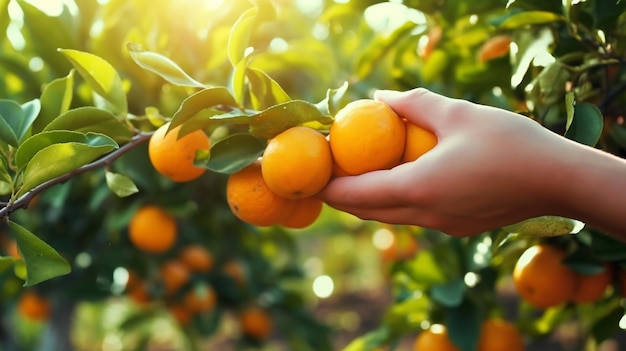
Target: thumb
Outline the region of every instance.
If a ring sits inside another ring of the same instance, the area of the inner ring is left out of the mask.
[[[442,128],[447,120],[457,108],[463,108],[458,104],[464,104],[463,100],[449,98],[432,92],[424,88],[418,88],[403,92],[388,90],[379,90],[374,93],[374,98],[389,105],[398,115],[417,125],[435,132]]]

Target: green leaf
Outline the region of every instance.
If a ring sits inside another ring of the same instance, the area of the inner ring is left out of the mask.
[[[244,58],[246,49],[250,46],[249,43],[256,17],[260,9],[256,6],[244,11],[232,27],[228,42],[228,56],[231,63],[234,66],[238,65]]]
[[[170,130],[186,122],[201,111],[215,106],[222,105],[232,107],[237,106],[237,102],[228,89],[224,87],[215,87],[213,88],[209,88],[196,92],[184,100],[178,110],[174,113],[169,129]]]
[[[509,225],[503,227],[504,230],[510,233],[516,233],[521,236],[536,237],[544,237],[557,236],[571,234],[576,234],[582,230],[584,226],[584,223],[576,220],[557,216],[542,216],[540,217],[531,218],[517,223]]]
[[[571,123],[565,134],[567,138],[571,139],[583,144],[591,146],[595,146],[601,135],[604,124],[604,120],[601,112],[595,105],[585,102],[577,103],[574,107],[574,115]]]
[[[274,105],[287,102],[291,100],[289,96],[277,82],[264,72],[256,69],[248,68],[246,71],[246,75],[249,81],[250,92],[253,108],[259,110],[267,108]]]
[[[22,111],[19,104],[10,100],[0,100],[0,139],[10,145],[17,147],[19,140],[17,133],[17,129],[19,129],[19,124],[22,117]]]
[[[47,131],[34,135],[23,142],[16,151],[15,156],[15,163],[18,169],[19,170],[23,169],[34,156],[38,152],[43,149],[54,144],[73,142],[85,142],[85,136],[83,133],[61,130],[56,131]]]
[[[33,125],[33,133],[37,133],[41,131],[52,121],[58,116],[67,111],[70,107],[72,101],[74,85],[74,69],[72,69],[67,76],[53,80],[45,86],[40,98],[41,102],[41,111],[39,116]]]
[[[347,346],[342,349],[342,351],[367,351],[374,350],[379,347],[387,343],[392,333],[387,326],[382,326],[377,329],[357,338],[351,342]]]
[[[303,100],[292,100],[288,102],[273,106],[255,115],[250,117],[250,132],[254,135],[263,138],[268,139],[273,137],[285,130],[291,127],[304,124],[308,122],[317,121],[323,124],[328,124],[332,123],[332,119],[326,116],[319,111],[315,105]]]
[[[482,312],[480,306],[469,298],[465,298],[458,306],[448,309],[445,320],[445,324],[447,328],[450,339],[462,351],[474,351],[478,342],[482,322]]]
[[[574,92],[567,92],[565,97],[566,119],[566,130],[570,128],[572,122],[574,117],[574,107],[576,103],[575,99],[575,95]]]
[[[598,260],[615,261],[619,261],[626,260],[626,243],[618,240],[608,235],[599,233],[593,233],[592,237],[591,245],[591,249],[595,256]]]
[[[75,15],[72,14],[68,6],[64,6],[61,14],[57,16],[50,16],[36,6],[31,4],[26,1],[17,1],[23,12],[24,28],[28,34],[27,48],[34,51],[34,56],[39,56],[47,65],[51,67],[53,72],[57,75],[65,74],[70,68],[67,60],[57,53],[57,48],[69,48],[76,47],[78,29],[75,26]]]
[[[12,179],[9,173],[7,165],[5,164],[5,160],[0,158],[0,182],[5,182],[10,184],[12,181]]]
[[[38,99],[34,99],[21,105],[22,115],[21,122],[18,129],[16,133],[20,142],[28,135],[31,130],[32,125],[38,116],[40,112],[41,108],[41,104]]]
[[[44,131],[59,130],[68,130],[86,133],[91,132],[104,134],[121,143],[132,139],[132,133],[128,126],[119,121],[116,117],[109,112],[95,107],[88,106],[86,107],[81,107],[70,110],[57,117],[54,121],[50,122],[44,129]]]
[[[127,112],[127,102],[126,95],[121,78],[115,69],[104,59],[96,55],[90,53],[69,49],[58,49],[66,57],[95,93],[99,95],[107,101],[114,107],[116,112],[125,115]]]
[[[44,148],[35,154],[25,168],[23,174],[24,182],[17,196],[20,196],[41,184],[75,170],[93,161],[99,157],[119,147],[115,141],[104,135],[100,134],[88,133],[82,143],[73,142],[54,144]]]
[[[447,307],[455,307],[460,305],[465,295],[467,288],[463,280],[464,279],[457,279],[448,283],[442,284],[437,284],[432,287],[431,291],[431,295],[432,299],[438,302]]]
[[[523,11],[525,12],[514,13],[500,24],[500,29],[515,29],[530,25],[544,24],[566,20],[563,16],[552,12],[544,11]]]
[[[170,83],[178,86],[198,88],[205,88],[205,85],[197,81],[190,76],[177,64],[169,58],[161,54],[143,50],[139,44],[129,43],[127,47],[131,57],[135,62],[139,66],[146,70],[156,74]]]
[[[221,140],[214,144],[210,150],[211,156],[205,167],[215,172],[230,174],[238,171],[244,168],[253,162],[261,156],[266,146],[264,142],[251,135],[242,133],[232,135]]]
[[[21,256],[26,266],[27,275],[24,286],[31,286],[50,279],[70,273],[71,268],[67,261],[56,251],[50,246],[26,229],[16,223],[10,221],[9,225],[13,232]]]
[[[233,90],[235,97],[240,105],[243,105],[245,97],[246,89],[246,78],[247,64],[247,60],[243,59],[238,64],[234,66],[232,76],[232,82]]]
[[[433,284],[441,284],[446,281],[446,277],[440,268],[432,252],[427,250],[420,250],[413,259],[410,260],[405,266],[405,271],[413,280],[419,284],[424,284],[428,285]]]
[[[106,182],[109,189],[119,197],[126,197],[136,193],[139,191],[137,187],[131,179],[123,175],[122,175],[108,171],[106,173]]]
[[[328,89],[326,95],[325,99],[316,104],[316,106],[320,112],[324,115],[329,116],[334,116],[341,107],[341,103],[349,86],[348,81],[345,81],[342,86],[336,89]]]

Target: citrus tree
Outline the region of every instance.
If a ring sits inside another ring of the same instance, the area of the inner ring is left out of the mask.
[[[178,325],[187,349],[202,348],[202,340],[218,337],[229,320],[237,320],[239,348],[260,347],[276,342],[294,350],[333,349],[330,327],[314,318],[301,287],[304,278],[296,231],[319,221],[313,233],[337,227],[342,215],[324,211],[314,196],[331,177],[361,173],[410,161],[401,157],[410,139],[417,140],[414,159],[437,143],[429,131],[414,130],[391,112],[383,130],[349,120],[374,108],[367,99],[375,88],[406,90],[420,86],[448,95],[516,111],[569,138],[623,156],[626,143],[624,124],[626,40],[626,3],[600,0],[551,2],[528,0],[363,2],[303,1],[59,1],[58,13],[26,1],[0,0],[1,55],[0,114],[0,182],[2,230],[2,312],[8,315],[18,310],[26,323],[47,320],[41,348],[72,349],[70,318],[79,318],[78,303],[104,301],[107,307],[124,296],[133,302],[117,325],[128,333],[122,342],[136,349],[154,346],[155,321],[166,319]],[[418,349],[499,350],[503,342],[523,347],[574,324],[581,332],[580,342],[590,349],[615,336],[622,315],[624,245],[576,220],[543,216],[464,239],[421,228],[364,223],[352,232],[388,238],[383,255],[393,299],[378,327],[344,346],[349,351],[399,347],[408,338]],[[376,166],[338,155],[362,134],[373,137],[363,145],[381,144],[387,133],[402,134],[400,146],[382,145],[391,158]],[[7,348],[27,347],[13,324],[3,327]],[[316,150],[311,154],[302,153],[302,143]],[[365,112],[351,102],[363,99]]]

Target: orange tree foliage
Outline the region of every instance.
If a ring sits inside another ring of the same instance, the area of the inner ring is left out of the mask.
[[[273,319],[273,329],[291,343],[292,349],[331,349],[328,328],[311,317],[301,292],[288,283],[304,279],[293,235],[278,226],[264,231],[241,222],[230,211],[225,196],[226,178],[257,160],[271,138],[294,126],[305,125],[327,134],[337,111],[351,101],[369,97],[373,89],[407,90],[421,85],[447,95],[521,112],[567,138],[625,156],[624,107],[626,103],[626,2],[613,0],[563,1],[515,0],[410,0],[402,2],[362,1],[336,2],[157,0],[72,0],[55,16],[25,1],[0,0],[0,62],[0,211],[2,242],[17,242],[19,258],[8,254],[0,259],[1,301],[15,302],[21,291],[16,285],[38,285],[40,291],[72,301],[99,301],[141,286],[141,300],[151,308],[181,312],[182,298],[201,287],[215,293],[215,306],[202,314],[177,313],[192,335],[213,336],[225,315],[251,305],[262,305]],[[345,350],[365,350],[394,345],[404,336],[415,334],[430,324],[445,324],[450,340],[461,350],[473,350],[478,343],[481,321],[503,313],[498,292],[526,247],[545,242],[563,247],[568,252],[563,262],[578,274],[591,276],[614,266],[613,283],[621,275],[626,253],[624,245],[577,221],[546,216],[490,231],[472,238],[458,239],[428,230],[392,227],[413,234],[419,242],[417,254],[391,263],[389,284],[395,299],[378,328],[347,345]],[[544,337],[572,319],[582,321],[582,338],[596,344],[612,336],[624,312],[620,284],[611,284],[601,299],[591,304],[567,304],[538,312],[521,299],[515,316],[516,326],[529,339]],[[211,152],[196,154],[195,164],[208,170],[193,182],[175,183],[156,172],[148,158],[147,140],[158,127],[168,122],[183,135],[202,129],[211,140]],[[149,255],[133,247],[128,238],[127,224],[138,207],[156,204],[175,217],[180,235],[167,252]],[[178,258],[188,245],[202,245],[214,258],[209,271],[192,271],[177,290],[166,295],[159,267]],[[510,38],[510,44],[487,61],[479,54],[491,37]],[[151,314],[141,313],[124,326],[133,329]],[[253,345],[261,341],[242,338],[242,343]],[[273,255],[259,249],[271,244]],[[131,278],[127,288],[120,272]],[[0,309],[8,314],[10,304],[2,304]]]

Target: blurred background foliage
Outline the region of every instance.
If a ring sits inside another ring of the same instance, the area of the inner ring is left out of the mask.
[[[539,312],[520,301],[510,282],[514,263],[525,248],[544,239],[511,235],[498,229],[472,238],[460,239],[427,229],[365,222],[326,207],[319,221],[305,230],[249,227],[234,218],[224,199],[225,174],[210,173],[189,184],[172,183],[156,173],[148,161],[145,145],[138,145],[106,168],[130,177],[140,192],[122,199],[112,194],[101,171],[88,172],[40,193],[25,210],[13,212],[10,220],[22,224],[59,252],[72,266],[72,273],[24,288],[24,262],[11,257],[16,229],[0,224],[5,257],[0,278],[0,350],[338,350],[406,349],[417,333],[435,322],[447,324],[455,340],[476,340],[480,320],[494,314],[514,320],[528,339],[528,349],[596,350],[601,345],[617,345],[624,323],[623,291],[617,286],[594,306],[565,306]],[[339,104],[367,96],[377,89],[407,90],[421,85],[437,92],[526,114],[558,133],[623,156],[626,151],[624,112],[626,105],[626,5],[625,1],[449,0],[364,1],[297,0],[260,1],[246,50],[247,66],[265,72],[292,98],[315,103],[324,99],[329,91],[349,84]],[[58,49],[75,49],[93,54],[111,63],[122,79],[132,123],[140,130],[151,130],[150,117],[171,117],[197,88],[178,85],[140,67],[128,51],[128,42],[170,59],[195,80],[207,86],[232,88],[233,67],[228,50],[232,26],[255,4],[242,0],[66,0],[50,1],[0,0],[0,83],[0,98],[24,104],[42,97],[42,89],[54,81],[71,85],[71,108],[103,105]],[[218,304],[208,312],[180,318],[163,292],[165,278],[158,268],[193,242],[208,250],[216,263],[209,273],[194,273],[178,295],[201,286],[214,288]],[[143,254],[129,244],[126,226],[139,205],[157,204],[175,215],[181,232],[174,249],[163,255]],[[577,235],[547,239],[573,249],[569,263],[581,271],[592,271],[606,261],[621,268],[626,257],[625,246],[588,227]],[[259,306],[270,315],[271,336],[266,339],[247,334],[238,316],[251,306]],[[40,318],[24,312],[23,296],[33,291],[43,296],[51,309]],[[485,46],[497,36],[506,43],[490,50]],[[137,278],[146,291],[133,294],[131,286]],[[41,99],[42,114],[56,102]],[[0,194],[10,194],[8,183],[0,182]],[[2,143],[3,158],[9,146]]]

